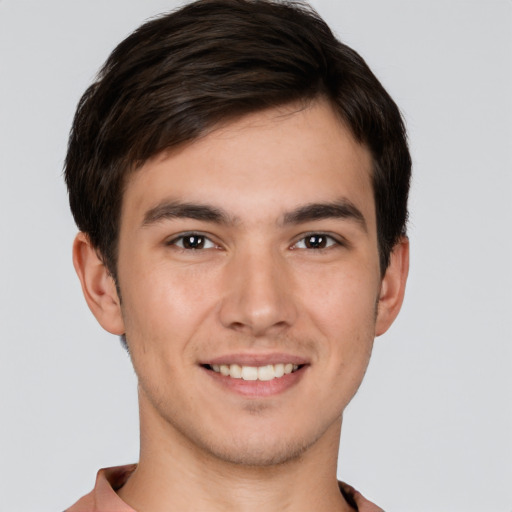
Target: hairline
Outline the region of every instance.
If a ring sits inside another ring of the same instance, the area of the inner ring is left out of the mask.
[[[119,253],[119,238],[123,214],[124,196],[131,179],[135,173],[141,172],[144,166],[151,160],[164,159],[191,146],[200,140],[219,130],[227,128],[233,124],[253,114],[274,110],[283,110],[282,117],[290,116],[319,104],[323,103],[328,107],[342,127],[347,129],[353,140],[368,151],[371,159],[370,174],[370,179],[377,231],[377,246],[380,261],[384,249],[381,245],[381,241],[379,233],[379,223],[375,191],[375,178],[378,167],[378,163],[369,144],[357,136],[350,124],[344,117],[341,110],[326,91],[320,90],[314,95],[305,95],[290,101],[280,102],[270,106],[255,107],[240,113],[228,113],[217,121],[206,127],[195,136],[175,144],[170,144],[156,151],[145,159],[132,162],[126,162],[126,170],[122,172],[120,186],[120,201],[116,237],[113,243],[113,261],[109,263],[115,268],[110,267],[102,256],[104,264],[108,267],[108,271],[116,282],[118,281],[117,268]],[[386,269],[381,261],[381,275],[383,276]],[[297,104],[297,108],[284,112],[287,107],[292,107]]]

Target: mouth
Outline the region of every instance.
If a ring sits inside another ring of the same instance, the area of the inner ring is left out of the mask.
[[[200,361],[200,366],[205,374],[222,389],[251,400],[274,397],[295,387],[303,380],[311,364],[310,360],[298,355],[286,353],[233,353],[215,357],[209,360]]]
[[[269,364],[258,366],[250,366],[238,364],[209,364],[201,365],[206,369],[218,374],[233,379],[240,379],[246,381],[271,381],[277,379],[281,379],[287,375],[297,372],[305,366],[304,364],[296,364],[288,363]]]

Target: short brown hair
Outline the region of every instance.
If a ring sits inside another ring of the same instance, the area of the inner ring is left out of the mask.
[[[381,271],[388,267],[390,252],[406,229],[407,205],[411,166],[404,125],[397,106],[360,56],[353,50],[336,39],[327,25],[312,8],[302,3],[267,0],[199,0],[171,13],[148,21],[117,46],[79,102],[70,136],[65,171],[72,213],[80,230],[87,234],[112,275],[116,277],[117,246],[123,190],[127,175],[140,167],[146,160],[164,150],[200,137],[220,123],[233,120],[249,113],[293,102],[325,98],[358,140],[369,148],[374,159],[373,180]]]

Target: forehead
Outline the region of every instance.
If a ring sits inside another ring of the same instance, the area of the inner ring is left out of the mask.
[[[128,216],[134,221],[162,201],[176,201],[215,204],[243,219],[249,211],[257,211],[260,218],[265,213],[271,217],[306,203],[333,202],[345,197],[358,206],[371,225],[374,215],[373,195],[371,183],[372,161],[369,150],[357,142],[326,102],[316,102],[306,107],[294,105],[261,111],[216,128],[207,135],[181,147],[166,151],[149,160],[128,179],[123,200],[122,221]]]

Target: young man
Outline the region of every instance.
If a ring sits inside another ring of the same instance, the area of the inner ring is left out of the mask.
[[[397,107],[356,52],[337,41],[323,21],[308,7],[280,2],[244,0],[202,0],[143,25],[116,48],[78,106],[65,165],[71,208],[80,231],[74,243],[74,263],[89,307],[104,329],[123,338],[138,377],[141,441],[139,464],[99,471],[95,489],[71,508],[69,512],[102,511],[351,511],[380,511],[351,487],[336,480],[336,468],[343,411],[359,387],[370,357],[374,337],[386,332],[401,308],[408,268],[408,243],[405,234],[410,165],[404,127]]]

